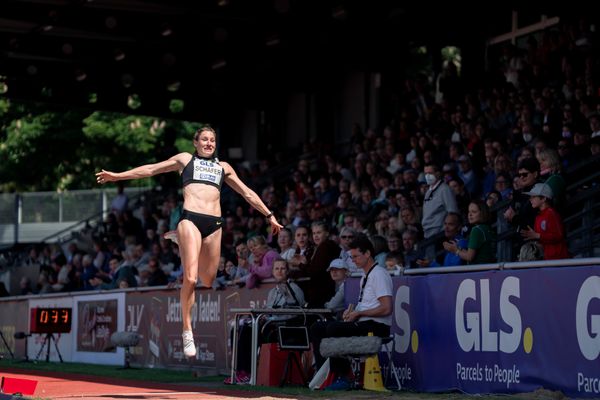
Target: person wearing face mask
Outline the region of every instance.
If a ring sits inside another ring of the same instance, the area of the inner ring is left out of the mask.
[[[531,130],[531,126],[528,124],[523,124],[522,131],[522,138],[525,144],[528,144],[533,140],[534,136],[534,135]]]
[[[425,239],[431,238],[443,231],[443,221],[448,212],[458,212],[458,209],[454,193],[450,188],[441,178],[440,169],[438,165],[434,164],[429,164],[424,167],[425,177],[428,187],[424,197],[423,206],[422,225]],[[425,251],[427,258],[433,259],[435,256],[435,250],[434,246],[429,246]]]

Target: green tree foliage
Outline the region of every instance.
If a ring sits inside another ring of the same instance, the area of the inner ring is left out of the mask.
[[[52,109],[48,105],[24,104],[0,98],[0,174],[0,191],[39,191],[92,188],[97,187],[94,173],[102,168],[115,171],[121,171],[138,165],[156,162],[169,157],[180,151],[193,151],[191,144],[193,133],[201,124],[192,122],[172,120],[164,121],[155,117],[126,115],[117,113],[96,111],[91,113],[80,110],[66,110]],[[147,184],[150,182],[138,182],[138,184]]]
[[[3,190],[51,190],[59,188],[58,183],[69,174],[72,168],[73,156],[72,152],[73,144],[78,142],[81,135],[81,113],[77,111],[54,112],[42,109],[34,105],[16,104],[12,103],[7,100],[0,100],[0,157],[0,182]]]

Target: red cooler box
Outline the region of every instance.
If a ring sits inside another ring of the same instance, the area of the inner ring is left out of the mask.
[[[288,357],[289,353],[296,353],[295,356],[299,361],[302,368],[302,353],[298,351],[284,350],[280,350],[277,343],[266,343],[261,345],[258,367],[257,385],[268,386],[279,386],[280,382],[283,377],[284,369],[287,361],[288,363],[288,380],[284,383],[302,385],[304,384],[301,371],[299,371],[297,365],[292,359],[288,362]]]

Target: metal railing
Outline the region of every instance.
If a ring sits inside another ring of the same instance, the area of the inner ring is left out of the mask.
[[[111,202],[117,194],[117,188],[104,188],[106,189],[79,190],[60,192],[41,192],[0,194],[0,244],[7,245],[45,241],[54,238],[59,234],[66,233],[83,226],[92,219],[99,218],[109,210]],[[130,201],[149,190],[149,187],[125,188],[125,193],[129,196]]]

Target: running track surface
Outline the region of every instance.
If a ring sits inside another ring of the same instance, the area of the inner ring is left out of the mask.
[[[114,378],[98,377],[85,375],[32,371],[23,371],[15,369],[1,369],[0,377],[29,379],[38,381],[37,387],[33,397],[45,399],[81,399],[94,400],[127,399],[150,400],[170,400],[191,399],[214,400],[236,398],[273,399],[274,397],[266,396],[256,392],[241,391],[204,387],[192,384],[173,384],[136,381]],[[286,399],[278,396],[277,399]]]

